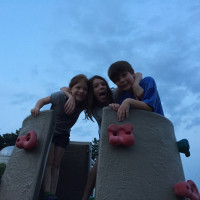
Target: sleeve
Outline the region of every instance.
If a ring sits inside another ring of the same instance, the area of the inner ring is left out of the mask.
[[[147,77],[142,80],[141,87],[143,87],[144,91],[144,95],[142,99],[143,103],[144,102],[153,108],[153,110],[155,110],[156,104],[156,102],[158,95],[157,87],[155,81],[152,77]]]
[[[59,96],[59,92],[54,92],[56,93],[52,93],[50,97],[50,100],[52,104],[56,104],[58,101]]]
[[[67,98],[64,94],[63,92],[59,91],[58,92],[52,93],[50,97],[50,100],[53,105],[54,103],[54,105],[59,103],[62,97],[63,98],[67,99]]]

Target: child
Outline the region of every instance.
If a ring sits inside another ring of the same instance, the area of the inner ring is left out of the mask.
[[[92,117],[94,117],[98,124],[99,128],[99,134],[100,132],[102,118],[102,114],[103,108],[107,106],[113,102],[112,91],[109,86],[107,82],[103,77],[96,75],[89,79],[88,101],[88,105],[86,114],[86,118],[89,119],[89,118],[93,121]],[[96,181],[97,169],[97,162],[99,161],[96,161],[90,173],[89,174],[82,199],[83,200],[88,200],[95,186]],[[136,79],[133,84],[132,88],[135,94],[136,92],[138,99],[139,97],[140,99],[143,94],[143,90],[139,85],[139,83],[141,79],[141,73],[136,73]],[[71,101],[66,103],[65,107],[65,111],[67,112],[71,111],[74,106],[73,97],[69,100]],[[70,95],[68,91],[68,88],[64,87],[60,89],[68,96]]]
[[[47,97],[41,99],[36,103],[35,107],[31,110],[31,114],[35,117],[39,114],[40,109],[45,105],[50,103],[52,104],[51,109],[54,110],[55,120],[54,134],[53,137],[52,142],[49,153],[45,171],[43,183],[45,196],[45,200],[57,200],[56,193],[57,184],[59,176],[59,172],[60,164],[66,148],[69,143],[70,131],[71,127],[75,124],[80,114],[86,107],[87,99],[86,99],[88,91],[88,80],[86,76],[82,74],[79,74],[71,79],[69,86],[69,90],[72,96],[72,97],[66,97],[64,93],[60,91],[54,93]],[[66,102],[70,101],[71,98],[75,99],[76,105],[69,115],[65,113],[64,106]]]
[[[126,116],[128,119],[129,109],[130,107],[138,109],[141,109],[158,113],[159,114],[164,116],[164,115],[160,99],[154,79],[150,77],[147,77],[141,80],[140,85],[144,90],[144,94],[141,100],[136,99],[135,95],[132,89],[132,85],[133,85],[135,79],[135,75],[134,71],[132,67],[128,62],[124,61],[117,61],[110,66],[108,70],[108,75],[112,82],[116,84],[118,88],[116,90],[114,99],[117,104],[110,104],[109,106],[113,109],[117,111],[118,120],[122,122]]]

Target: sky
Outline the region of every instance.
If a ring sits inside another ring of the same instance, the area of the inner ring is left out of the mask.
[[[161,99],[165,115],[173,124],[177,141],[186,138],[190,144],[191,157],[187,158],[181,153],[181,158],[186,180],[192,179],[200,189],[200,161],[199,157],[200,147],[199,143],[200,139],[200,86],[200,8],[200,0],[175,0],[171,1],[155,0],[128,0],[124,1],[118,0],[89,0],[85,1],[77,0],[28,0],[0,0],[0,65],[1,69],[0,82],[0,91],[1,95],[0,106],[0,134],[15,132],[21,127],[23,121],[30,113],[30,109],[33,108],[38,99],[45,97],[58,90],[63,86],[68,86],[70,79],[77,74],[84,73],[89,78],[97,74],[106,78],[111,88],[115,85],[108,79],[107,72],[109,65],[116,61],[123,60],[130,62],[136,72],[141,72],[144,76],[151,76],[155,79]],[[94,137],[98,138],[98,131],[97,122],[85,121],[82,113],[78,121],[72,129],[71,136],[71,141],[92,141]],[[49,106],[44,106],[42,110],[49,110]]]

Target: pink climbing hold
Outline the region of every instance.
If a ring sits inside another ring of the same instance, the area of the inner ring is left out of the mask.
[[[135,143],[135,139],[133,133],[133,128],[132,124],[127,124],[129,123],[122,125],[110,124],[107,129],[109,136],[109,143],[112,145],[117,146],[121,145],[126,146],[131,146]]]
[[[23,136],[19,136],[16,141],[16,145],[18,148],[27,150],[31,149],[37,145],[37,135],[35,131],[32,130],[30,131],[25,135]]]
[[[191,200],[199,200],[200,198],[199,192],[195,184],[192,180],[188,180],[187,182],[183,181],[175,185],[173,189],[174,189],[175,196],[176,195],[181,197],[185,197],[190,199]]]

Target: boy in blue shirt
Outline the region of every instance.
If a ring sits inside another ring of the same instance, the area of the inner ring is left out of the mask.
[[[143,98],[139,99],[135,97],[137,96],[133,93],[133,84],[135,79],[135,75],[134,70],[130,64],[128,62],[124,61],[117,61],[110,66],[108,70],[108,75],[112,82],[116,84],[117,88],[114,93],[114,101],[118,103],[108,105],[112,108],[112,109],[117,111],[118,120],[121,121],[126,117],[128,118],[130,108],[134,108],[139,109],[155,112],[159,114],[164,116],[164,115],[160,99],[154,79],[151,77],[147,77],[141,80],[140,85],[144,90]]]
[[[110,66],[108,70],[108,75],[112,82],[117,85],[117,89],[114,90],[113,94],[114,102],[118,103],[108,104],[113,110],[117,111],[118,120],[122,122],[126,116],[128,119],[129,110],[130,108],[143,109],[141,110],[151,111],[159,114],[165,116],[163,111],[162,106],[155,81],[152,77],[146,77],[140,81],[140,87],[137,91],[141,94],[141,87],[144,91],[143,96],[138,98],[138,95],[133,93],[134,89],[133,84],[135,79],[135,75],[134,71],[132,67],[128,62],[124,61],[117,61]],[[177,142],[179,152],[184,153],[186,157],[190,157],[190,150],[189,152],[190,147],[189,143],[187,139],[183,139]]]

